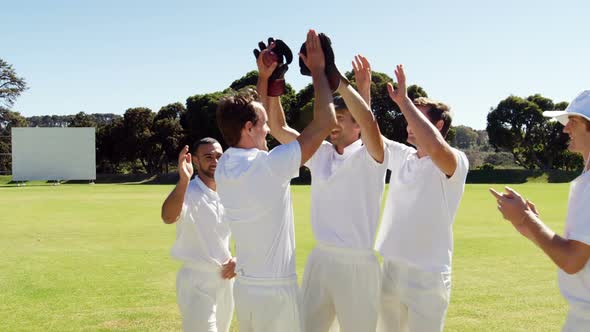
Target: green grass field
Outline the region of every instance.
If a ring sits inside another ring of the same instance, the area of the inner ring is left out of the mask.
[[[165,225],[159,219],[160,204],[173,186],[165,185],[129,185],[32,185],[24,187],[0,186],[0,331],[101,331],[114,330],[165,331],[180,330],[180,318],[175,299],[175,274],[180,265],[168,256],[175,236],[175,226]],[[468,185],[454,226],[455,246],[453,273],[452,300],[447,318],[446,331],[557,331],[564,320],[567,308],[557,289],[556,268],[544,255],[502,220],[487,190],[488,185]],[[533,184],[512,186],[537,204],[544,220],[558,232],[562,231],[565,218],[568,184]],[[294,186],[292,190],[296,215],[297,249],[297,271],[301,278],[306,257],[314,245],[309,222],[310,191],[308,186]]]

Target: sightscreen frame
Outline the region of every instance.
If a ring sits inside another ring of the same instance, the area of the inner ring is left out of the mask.
[[[95,128],[91,127],[77,128],[31,128],[17,127],[12,129],[12,181],[42,180],[87,180],[91,181],[96,179],[96,159]]]

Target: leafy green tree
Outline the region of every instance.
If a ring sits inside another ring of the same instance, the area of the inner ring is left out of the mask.
[[[155,148],[160,148],[162,155],[159,168],[157,169],[161,170],[163,165],[166,173],[168,173],[170,162],[175,161],[179,152],[181,142],[183,138],[183,130],[180,124],[180,117],[187,111],[183,104],[179,103],[174,103],[162,107],[156,115],[154,120],[153,127],[154,136],[153,137]]]
[[[159,154],[155,151],[152,137],[154,134],[152,127],[155,115],[149,108],[140,107],[136,108],[131,108],[126,111],[123,117],[123,124],[126,136],[123,142],[125,149],[125,159],[131,162],[139,161],[146,173],[151,174],[156,173],[159,158]]]
[[[69,122],[68,127],[96,127],[97,125],[92,116],[87,114],[83,112],[80,112],[75,115],[71,117],[71,121]]]
[[[555,109],[555,105],[551,100],[540,95],[536,94],[525,99],[517,96],[510,96],[500,102],[497,107],[490,112],[487,117],[487,131],[490,143],[494,148],[511,152],[517,164],[528,169],[539,168],[543,170],[548,170],[555,167],[555,161],[566,151],[568,136],[562,132],[563,126],[558,122],[550,121],[541,115],[543,111]]]
[[[221,92],[212,93],[192,96],[187,99],[186,104],[186,112],[183,113],[180,118],[180,123],[185,133],[184,143],[189,145],[201,138],[206,137],[212,137],[223,143],[222,137],[217,125],[216,118],[216,111],[219,100],[223,97],[224,93]]]
[[[126,158],[125,142],[127,137],[122,117],[116,117],[110,123],[97,127],[96,138],[97,155],[96,159],[97,163],[97,172],[106,173],[119,173],[121,164]]]
[[[476,146],[479,136],[477,132],[471,128],[467,126],[460,125],[454,127],[455,131],[455,136],[451,143],[460,149],[468,149]]]
[[[26,127],[27,123],[26,119],[17,112],[10,111],[9,109],[0,106],[0,174],[8,172],[11,168],[11,155],[10,157],[11,149],[10,150],[11,143],[11,129],[14,127]]]
[[[27,89],[27,84],[24,78],[18,76],[12,65],[8,63],[4,60],[0,58],[0,106],[3,106],[7,108],[11,108],[14,103],[19,96]]]

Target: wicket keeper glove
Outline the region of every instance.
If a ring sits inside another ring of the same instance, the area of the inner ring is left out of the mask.
[[[350,84],[344,76],[340,74],[335,64],[335,58],[333,50],[331,46],[331,41],[329,37],[323,33],[319,33],[319,37],[322,49],[324,54],[325,60],[325,71],[330,87],[332,91],[336,91],[339,85],[342,79],[346,84]],[[311,76],[311,73],[309,69],[305,64],[301,58],[299,58],[300,71],[302,75]],[[305,42],[301,45],[300,53],[307,55],[306,52]]]
[[[268,96],[274,97],[279,96],[285,93],[285,83],[284,76],[288,69],[288,64],[292,63],[293,56],[289,47],[280,39],[275,40],[271,36],[268,40],[268,48],[272,44],[274,43],[274,48],[265,54],[265,58],[263,60],[266,65],[270,65],[273,61],[277,61],[278,64],[268,80]],[[267,46],[262,41],[258,43],[260,50],[256,49],[253,51],[257,60],[261,53]]]

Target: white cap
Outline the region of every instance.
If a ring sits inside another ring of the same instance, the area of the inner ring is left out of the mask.
[[[579,94],[569,105],[565,110],[561,111],[547,111],[543,112],[543,116],[555,118],[564,125],[566,125],[568,121],[568,117],[574,115],[583,117],[589,121],[590,121],[590,90],[586,90]]]

